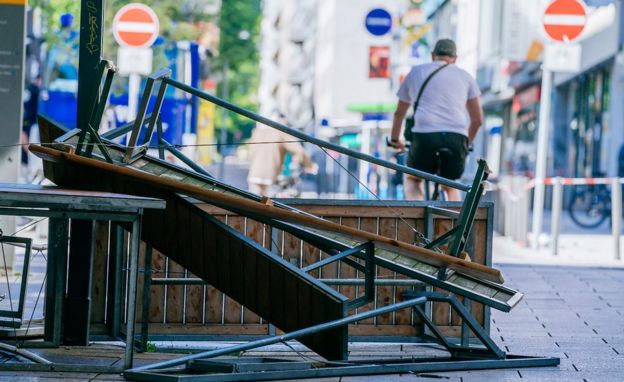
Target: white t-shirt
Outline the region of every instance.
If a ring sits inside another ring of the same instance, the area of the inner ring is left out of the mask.
[[[413,132],[421,133],[440,132],[452,132],[468,136],[469,118],[466,107],[467,101],[481,95],[479,88],[475,80],[469,73],[455,65],[451,64],[437,72],[428,83],[420,99],[415,118]],[[426,78],[436,69],[445,64],[445,61],[435,61],[413,67],[402,83],[397,93],[399,100],[410,104],[410,114],[419,91]]]

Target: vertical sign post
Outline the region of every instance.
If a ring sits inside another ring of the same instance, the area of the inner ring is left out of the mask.
[[[543,64],[538,131],[537,153],[535,175],[535,183],[532,224],[533,248],[539,248],[539,236],[542,230],[543,220],[544,192],[544,182],[547,162],[548,142],[548,137],[550,125],[550,114],[553,72],[574,72],[580,69],[581,52],[580,46],[570,43],[581,35],[586,23],[586,12],[583,3],[577,0],[555,0],[546,8],[543,18],[543,24],[545,32],[554,42],[546,47]]]
[[[89,341],[90,301],[90,292],[93,252],[92,253],[93,226],[87,221],[72,219],[70,225],[71,236],[69,246],[66,306],[66,311],[62,312],[63,316],[62,322],[64,326],[63,342],[69,345],[87,346]],[[97,68],[101,59],[103,0],[81,0],[78,84],[77,105],[77,128],[83,129],[87,127],[99,91],[100,83],[97,73]]]
[[[0,122],[0,182],[11,183],[17,182],[20,167],[21,157],[20,137],[22,122],[22,100],[24,77],[25,16],[26,0],[0,0],[0,53],[0,114],[2,118]],[[13,233],[15,226],[15,218],[6,216],[0,216],[0,226],[6,235]],[[13,266],[13,247],[8,245],[9,251],[5,255],[8,268]]]
[[[159,29],[159,21],[157,16],[151,8],[141,3],[132,3],[124,6],[115,15],[112,28],[115,39],[120,46],[118,50],[118,59],[119,73],[129,75],[128,104],[128,120],[135,119],[137,113],[138,97],[140,86],[140,75],[149,75],[152,69],[152,61],[153,53],[150,47],[158,37]]]

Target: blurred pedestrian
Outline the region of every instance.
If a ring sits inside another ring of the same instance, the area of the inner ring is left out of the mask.
[[[463,174],[468,149],[483,121],[483,114],[480,102],[480,90],[475,80],[470,74],[454,65],[457,59],[457,50],[454,41],[449,39],[442,39],[436,42],[432,54],[432,62],[413,67],[401,85],[397,93],[399,99],[394,116],[390,141],[390,145],[401,151],[405,150],[405,142],[400,138],[403,121],[410,106],[414,105],[414,112],[406,125],[405,138],[411,141],[407,162],[410,167],[430,173],[437,173],[446,178],[456,180]],[[407,199],[423,199],[422,179],[406,175],[404,181],[404,188]],[[438,160],[434,152],[441,148],[448,148],[452,154],[442,162],[438,170]],[[460,200],[459,191],[453,188],[442,185],[448,200]]]
[[[269,197],[274,195],[278,177],[282,171],[285,157],[288,152],[292,155],[292,160],[303,166],[304,171],[309,172],[316,172],[318,167],[313,163],[301,144],[296,138],[276,129],[266,125],[258,123],[254,129],[249,141],[250,163],[250,167],[247,179],[249,192]],[[286,124],[286,120],[283,114],[275,112],[272,118],[281,123]]]
[[[37,116],[41,82],[41,76],[39,74],[27,87],[24,94],[24,101],[23,120],[21,136],[22,151],[21,162],[26,165],[28,164],[28,147],[27,149],[32,128],[37,122]]]

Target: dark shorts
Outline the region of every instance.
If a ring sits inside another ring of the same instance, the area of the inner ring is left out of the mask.
[[[468,150],[468,138],[462,134],[446,132],[438,133],[413,133],[412,141],[407,161],[407,166],[433,174],[437,174],[438,159],[434,153],[441,148],[446,148],[451,151],[447,154],[443,154],[440,165],[440,175],[449,179],[455,180],[460,178],[464,170],[466,157]]]

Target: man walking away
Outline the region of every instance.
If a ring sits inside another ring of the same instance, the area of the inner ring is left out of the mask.
[[[413,125],[410,135],[411,145],[408,155],[407,166],[430,173],[438,173],[445,178],[456,180],[462,175],[469,146],[474,139],[483,121],[483,114],[480,102],[480,91],[475,80],[470,74],[454,65],[457,59],[456,46],[452,39],[440,39],[435,45],[432,55],[432,62],[413,67],[398,90],[397,95],[399,99],[393,121],[390,143],[393,147],[401,151],[405,149],[405,142],[400,139],[403,121],[410,106],[414,105]],[[406,175],[404,183],[406,199],[423,200],[422,179]],[[460,200],[459,191],[450,187],[442,186],[447,195],[448,200]],[[435,152],[442,148],[447,148],[452,153],[444,157],[439,170]]]

